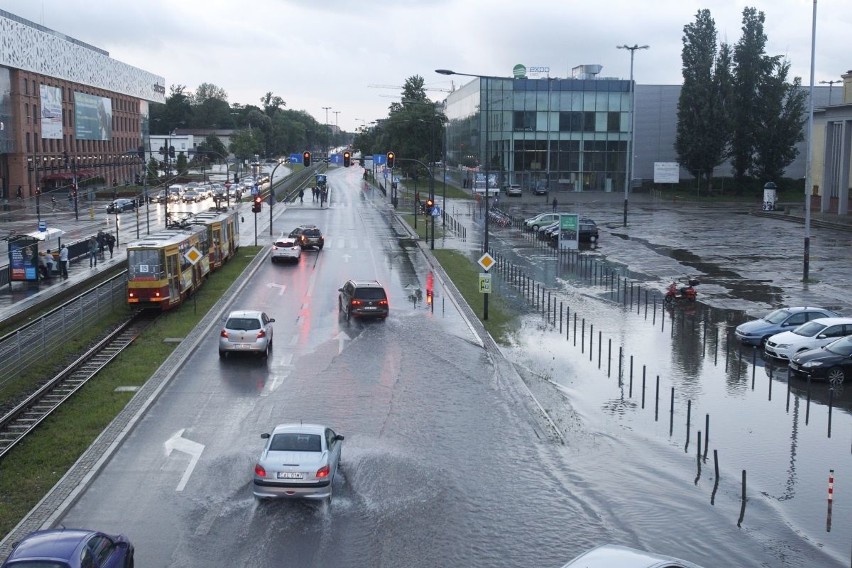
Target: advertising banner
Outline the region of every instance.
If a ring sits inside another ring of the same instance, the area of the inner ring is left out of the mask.
[[[579,249],[579,214],[560,214],[559,226],[558,249],[561,250]]]
[[[62,108],[61,89],[56,87],[40,85],[41,117],[41,137],[45,139],[63,139],[63,134],[62,129],[63,125]]]
[[[38,281],[38,239],[21,236],[16,238],[11,238],[8,243],[10,264],[11,281]]]
[[[670,183],[675,184],[679,183],[679,163],[675,162],[654,162],[654,183]]]
[[[75,136],[82,140],[112,140],[112,111],[110,99],[78,92],[74,92],[75,112]]]

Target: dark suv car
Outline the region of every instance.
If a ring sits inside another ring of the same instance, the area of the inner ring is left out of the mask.
[[[345,314],[347,321],[353,316],[358,317],[369,317],[385,319],[389,313],[389,306],[386,293],[379,281],[348,280],[339,290],[339,300],[338,305],[340,313]]]
[[[589,242],[596,243],[599,237],[599,231],[595,221],[587,218],[581,218],[579,221],[579,242]]]
[[[289,237],[297,240],[302,249],[309,248],[315,248],[318,250],[322,250],[324,245],[324,238],[319,228],[314,225],[301,225],[290,232]]]

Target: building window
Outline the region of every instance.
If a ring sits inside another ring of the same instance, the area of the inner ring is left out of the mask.
[[[621,112],[611,112],[613,111],[607,113],[607,132],[620,132],[620,124]]]
[[[514,121],[513,130],[518,131],[535,131],[536,124],[535,119],[536,115],[535,111],[516,111],[513,113]]]
[[[583,114],[583,132],[595,132],[595,113],[591,111],[584,111]]]
[[[26,124],[30,124],[31,117],[28,103],[25,103]]]

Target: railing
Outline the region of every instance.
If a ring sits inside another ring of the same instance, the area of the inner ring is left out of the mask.
[[[22,373],[31,365],[56,351],[68,338],[77,335],[84,330],[91,329],[100,318],[126,306],[127,275],[125,270],[94,288],[72,299],[38,319],[1,338],[0,339],[0,360],[3,364],[0,368],[0,386]]]

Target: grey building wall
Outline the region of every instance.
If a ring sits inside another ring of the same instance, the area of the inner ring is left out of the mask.
[[[677,108],[681,85],[645,85],[637,84],[635,96],[636,101],[634,179],[653,180],[654,162],[678,162],[674,145],[677,125]],[[797,146],[800,155],[785,169],[786,178],[804,178],[807,153],[807,140],[805,137]],[[822,86],[814,86],[814,108],[824,107],[829,103],[830,87]],[[714,176],[726,177],[731,175],[731,166],[728,161],[714,169]],[[837,86],[831,94],[831,100],[833,104],[841,103],[843,89]],[[691,175],[685,170],[681,168],[681,179],[691,179]],[[809,91],[809,86],[803,86],[804,91]]]

